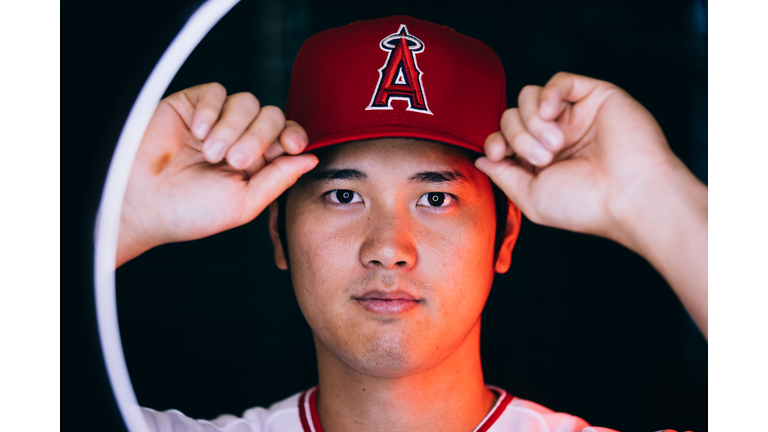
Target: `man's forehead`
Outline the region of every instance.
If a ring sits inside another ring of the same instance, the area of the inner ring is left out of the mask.
[[[412,172],[407,178],[408,181],[416,183],[463,183],[468,181],[467,176],[457,169],[445,169]],[[316,182],[326,182],[338,180],[352,180],[363,181],[370,180],[372,176],[365,171],[354,168],[336,168],[326,167],[314,171],[311,177],[311,181]]]
[[[403,138],[387,138],[381,139],[348,142],[317,150],[316,151],[320,161],[315,173],[331,170],[354,169],[363,172],[384,170],[403,172],[456,171],[459,178],[467,176],[463,173],[468,168],[474,166],[473,160],[468,151],[449,145],[431,141]]]

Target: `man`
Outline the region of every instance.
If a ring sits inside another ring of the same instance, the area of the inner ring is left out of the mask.
[[[318,358],[319,386],[269,407],[247,410],[242,418],[226,415],[211,422],[193,420],[174,410],[161,413],[145,408],[145,417],[153,430],[331,431],[401,430],[450,431],[589,431],[588,424],[577,417],[552,411],[484,384],[479,352],[480,318],[495,272],[507,272],[520,225],[520,209],[534,222],[610,238],[638,252],[652,263],[668,281],[707,336],[707,190],[671,152],[654,118],[630,96],[612,84],[570,74],[556,74],[544,88],[529,85],[521,91],[517,108],[506,110],[504,75],[498,58],[486,45],[444,27],[399,15],[317,33],[305,43],[296,59],[285,116],[276,107],[261,107],[252,94],[228,95],[219,84],[200,85],[162,100],[142,141],[126,192],[118,245],[118,266],[156,245],[205,237],[250,222],[269,205],[271,235],[278,267],[290,270],[299,305],[313,331]]]

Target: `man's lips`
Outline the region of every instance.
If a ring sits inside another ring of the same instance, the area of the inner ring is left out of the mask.
[[[405,312],[417,306],[421,303],[421,299],[413,295],[403,291],[384,292],[382,291],[371,291],[359,297],[353,297],[362,307],[370,312],[378,314],[395,314]]]

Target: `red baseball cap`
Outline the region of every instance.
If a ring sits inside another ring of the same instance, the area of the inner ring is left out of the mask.
[[[286,108],[286,118],[297,122],[307,130],[309,138],[307,151],[337,143],[385,137],[404,137],[430,140],[454,145],[482,153],[486,136],[499,130],[500,117],[507,108],[504,70],[498,56],[484,43],[443,26],[406,16],[395,16],[367,21],[361,21],[315,34],[304,43],[295,60]]]

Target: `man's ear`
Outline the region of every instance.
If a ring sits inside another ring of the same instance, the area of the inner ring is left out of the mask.
[[[511,258],[512,252],[519,234],[522,217],[521,211],[513,204],[511,200],[508,200],[509,206],[506,229],[503,242],[500,248],[497,259],[495,269],[496,272],[501,274],[505,273],[509,270],[511,263]]]
[[[280,238],[278,226],[278,216],[279,208],[276,200],[269,205],[269,230],[274,249],[274,256],[277,267],[282,270],[287,270],[288,268],[287,261],[284,252],[283,246]]]

